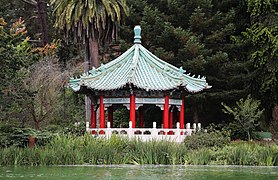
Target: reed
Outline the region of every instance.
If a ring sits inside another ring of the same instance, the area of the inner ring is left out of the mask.
[[[220,163],[221,161],[225,163],[222,164],[236,165],[240,165],[271,166],[276,166],[278,165],[277,161],[278,155],[278,146],[276,145],[267,146],[252,142],[235,142],[237,143],[232,143],[229,145],[215,152],[214,158],[216,162]]]
[[[235,143],[231,143],[223,147],[207,147],[199,149],[187,149],[185,144],[181,143],[181,144],[172,142],[160,141],[155,141],[143,142],[137,139],[129,140],[114,136],[108,140],[97,138],[93,138],[89,133],[83,136],[65,135],[58,135],[48,144],[44,146],[36,146],[32,148],[21,148],[12,146],[7,148],[0,148],[0,165],[5,166],[10,165],[14,166],[25,165],[31,166],[46,165],[62,165],[85,164],[168,164],[172,165],[177,164],[207,165],[211,164],[226,165],[247,165],[270,166],[278,166],[278,146],[274,144],[270,145],[266,145],[255,143],[243,142]]]
[[[210,163],[212,160],[212,154],[210,150],[211,149],[204,148],[206,149],[201,149],[197,151],[192,151],[188,153],[187,158],[187,164],[196,165],[206,165],[210,164]]]

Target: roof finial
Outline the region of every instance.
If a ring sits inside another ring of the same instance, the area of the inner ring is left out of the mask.
[[[134,39],[134,43],[141,43],[141,29],[140,25],[138,25],[134,27],[134,35],[135,33]]]

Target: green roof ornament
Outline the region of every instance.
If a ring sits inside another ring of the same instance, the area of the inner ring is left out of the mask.
[[[182,67],[180,67],[179,70],[180,73],[183,74],[184,74],[185,70],[184,71]]]
[[[140,45],[141,41],[141,27],[138,25],[134,27],[134,35],[135,33],[134,39],[134,43],[137,43],[135,44],[139,43]]]

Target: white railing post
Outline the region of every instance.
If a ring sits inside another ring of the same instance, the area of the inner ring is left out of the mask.
[[[193,130],[196,131],[196,123],[193,123]]]
[[[158,135],[157,129],[156,126],[157,125],[156,122],[153,122],[153,127],[151,131],[151,134],[152,138],[157,139]]]
[[[197,126],[197,131],[201,130],[201,123],[198,123]]]
[[[181,142],[181,136],[182,138],[181,133],[180,124],[178,121],[176,124],[177,130],[177,134],[175,134],[178,139],[178,142]]]
[[[186,125],[186,129],[190,129],[190,123],[187,123]]]
[[[105,135],[106,133],[106,138],[109,139],[111,138],[112,132],[111,127],[111,123],[109,122],[107,122],[107,127],[106,131]]]
[[[89,128],[89,122],[86,122],[86,131],[89,132],[90,131]]]
[[[189,135],[190,137],[192,130],[190,129],[191,127],[190,123],[187,123],[186,126],[186,135]]]
[[[128,138],[129,138],[133,137],[132,126],[132,121],[129,121],[129,127],[127,131]]]

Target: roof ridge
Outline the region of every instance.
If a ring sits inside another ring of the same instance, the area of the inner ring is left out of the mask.
[[[132,60],[130,71],[129,78],[128,76],[129,80],[128,78],[128,83],[133,83],[134,79],[135,72],[138,64],[139,55],[139,51],[140,49],[138,45],[138,44],[133,45],[135,46],[134,54]]]
[[[115,59],[111,61],[106,64],[105,63],[106,68],[108,68],[112,67],[122,61],[122,59],[129,55],[131,53],[132,53],[135,47],[135,45],[134,45],[131,47],[125,52]]]

